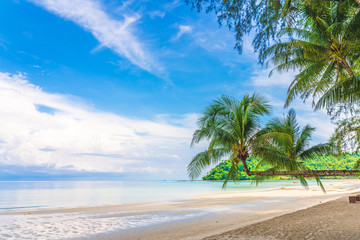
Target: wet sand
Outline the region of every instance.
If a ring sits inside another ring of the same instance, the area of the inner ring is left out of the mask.
[[[265,221],[277,217],[288,217],[284,214],[299,214],[293,212],[314,206],[319,207],[328,206],[320,203],[327,202],[352,193],[359,191],[360,180],[343,180],[324,184],[328,192],[324,195],[317,186],[310,186],[310,190],[305,190],[300,186],[296,185],[271,189],[243,192],[225,192],[217,194],[206,195],[184,201],[135,204],[81,208],[42,210],[0,214],[0,239],[127,239],[202,239],[208,237],[212,239],[287,239],[287,235],[280,235],[280,230],[287,232],[287,228],[281,230],[281,225],[296,226],[296,222],[301,223],[301,214],[296,221],[289,217],[281,221],[279,226],[271,226],[276,230],[268,232],[273,220]],[[344,223],[347,218],[345,213],[342,219]],[[345,204],[340,199],[340,204]],[[260,224],[265,224],[261,229]],[[326,207],[321,211],[327,211]],[[305,224],[310,220],[304,220]],[[320,226],[326,223],[321,222]],[[251,235],[255,228],[254,235]],[[355,226],[360,229],[359,225]]]

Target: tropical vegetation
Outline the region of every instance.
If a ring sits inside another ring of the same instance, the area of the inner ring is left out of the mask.
[[[346,11],[350,9],[355,11],[360,9],[360,0],[221,0],[217,1],[211,0],[186,0],[184,1],[194,9],[201,11],[212,12],[216,14],[220,25],[225,24],[230,30],[234,32],[235,42],[235,47],[241,54],[244,38],[248,35],[253,36],[252,44],[256,52],[258,52],[260,62],[262,62],[262,57],[265,50],[273,43],[281,39],[277,34],[280,28],[289,28],[303,26],[306,15],[304,11],[304,7],[310,8],[316,10],[321,8],[320,15],[324,9],[328,9],[329,5],[338,5]]]
[[[327,143],[322,143],[309,147],[312,134],[316,129],[307,124],[302,129],[297,121],[295,112],[292,108],[284,118],[276,118],[270,121],[262,130],[257,133],[258,137],[259,145],[253,155],[260,157],[259,165],[266,165],[271,167],[265,171],[279,171],[284,170],[288,171],[305,170],[310,170],[304,163],[308,160],[313,158],[318,155],[330,154],[333,153],[333,148],[331,144]],[[307,185],[304,175],[297,175],[303,185],[307,187]],[[317,181],[321,185],[320,181],[318,176],[314,176]],[[283,173],[286,175],[292,175],[292,173]],[[256,178],[257,180],[261,180],[261,178]]]
[[[310,6],[306,0],[297,6],[301,11],[302,18],[297,26],[282,28],[277,34],[282,40],[265,50],[262,59],[268,59],[268,64],[274,67],[273,71],[280,71],[299,70],[289,87],[285,106],[288,106],[293,99],[298,96],[305,101],[311,97],[315,110],[326,108],[333,119],[337,119],[338,127],[331,141],[337,145],[338,151],[353,151],[359,149],[359,144],[357,140],[358,128],[351,126],[358,126],[360,121],[358,114],[358,102],[360,94],[360,31],[359,27],[360,21],[360,7],[348,1],[326,2],[319,1]],[[349,116],[344,118],[344,114]],[[348,140],[344,145],[344,140]],[[286,38],[287,34],[291,37]]]
[[[259,53],[259,61],[262,63],[266,62],[267,66],[274,67],[273,71],[283,71],[296,70],[298,73],[289,87],[285,105],[288,106],[294,98],[299,97],[304,100],[311,99],[315,110],[325,108],[338,126],[337,133],[333,134],[332,142],[337,144],[338,150],[345,151],[353,151],[360,148],[357,128],[350,127],[356,123],[357,127],[360,121],[358,114],[359,110],[358,103],[360,99],[360,27],[360,0],[248,0],[230,0],[224,1],[202,0],[184,0],[195,9],[200,10],[204,9],[208,12],[214,12],[217,16],[220,24],[225,23],[235,34],[236,48],[241,52],[244,37],[251,34],[255,51]],[[343,139],[350,140],[351,144],[343,143]]]
[[[266,49],[263,55],[263,59],[269,59],[267,63],[271,66],[276,66],[273,70],[280,71],[286,71],[295,69],[300,71],[290,85],[286,102],[286,107],[298,94],[304,100],[311,97],[316,108],[329,107],[339,103],[344,103],[349,96],[356,96],[356,92],[341,93],[334,89],[342,89],[340,85],[357,82],[356,77],[359,73],[360,49],[360,33],[359,29],[360,17],[360,8],[356,8],[346,7],[342,4],[337,4],[330,2],[325,2],[317,1],[316,6],[310,6],[304,1],[300,6],[303,18],[300,26],[282,28],[277,34],[279,38],[283,39],[290,33],[291,37]],[[347,90],[354,90],[352,87]]]
[[[244,36],[254,32],[253,45],[259,56],[259,61],[273,68],[270,74],[274,71],[293,71],[297,73],[289,87],[285,107],[289,106],[294,99],[298,97],[305,101],[311,99],[314,110],[325,109],[338,126],[329,142],[308,148],[311,135],[315,129],[307,125],[301,129],[296,121],[295,112],[291,109],[286,118],[272,120],[262,130],[258,121],[265,112],[249,111],[253,114],[248,115],[243,103],[248,96],[241,101],[229,98],[217,100],[203,114],[193,138],[193,144],[205,139],[210,142],[208,149],[194,157],[189,165],[188,172],[192,179],[197,178],[203,168],[229,158],[231,165],[224,180],[224,185],[230,179],[240,179],[239,162],[242,162],[242,170],[249,176],[256,175],[255,180],[261,180],[260,176],[291,175],[299,177],[302,183],[306,185],[305,177],[315,177],[320,185],[319,176],[353,175],[359,170],[318,170],[310,167],[306,164],[317,156],[332,153],[342,154],[347,151],[356,151],[360,149],[360,123],[358,103],[360,99],[360,0],[228,0],[217,1],[209,0],[186,0],[187,3],[198,10],[205,8],[207,12],[215,12],[221,25],[224,21],[228,27],[235,32],[236,48],[241,52]],[[253,167],[251,159],[259,159],[254,170],[264,171],[250,171],[249,166]],[[358,169],[360,165],[360,158],[352,167]],[[261,169],[265,164],[267,169]]]
[[[348,170],[353,168],[360,156],[359,153],[353,152],[355,153],[348,153],[345,155],[340,156],[328,155],[319,155],[307,160],[304,165],[310,169],[315,170],[332,170],[341,169]],[[231,166],[231,160],[225,160],[210,170],[206,175],[201,178],[204,180],[214,180],[223,181],[226,177]],[[249,168],[252,169],[258,168],[256,169],[260,171],[265,171],[269,169],[269,166],[261,164],[259,164],[260,158],[249,157],[247,163]],[[255,175],[248,176],[243,170],[242,165],[239,168],[239,178],[236,180],[255,180]],[[291,176],[273,176],[272,179],[293,179],[297,177]],[[345,177],[341,176],[331,176],[330,178],[336,179]],[[328,178],[330,177],[319,177],[322,178]]]
[[[261,116],[269,114],[270,106],[267,101],[263,96],[256,94],[251,95],[245,95],[241,101],[229,96],[223,96],[213,102],[204,111],[198,121],[198,129],[194,132],[191,145],[196,144],[203,140],[209,141],[208,149],[196,154],[188,166],[188,173],[191,179],[195,179],[199,177],[203,169],[213,164],[217,164],[226,158],[231,159],[232,164],[224,181],[224,187],[230,178],[234,179],[238,179],[239,170],[239,164],[241,161],[244,171],[249,175],[251,175],[250,171],[247,166],[247,160],[251,154],[255,153],[258,146],[257,135],[261,128],[260,123]]]
[[[198,178],[202,170],[212,164],[222,161],[228,157],[230,159],[231,165],[224,180],[224,187],[229,179],[237,180],[241,178],[239,162],[242,162],[242,169],[248,176],[255,175],[258,182],[266,178],[267,175],[278,175],[278,171],[286,170],[280,175],[294,175],[293,171],[312,170],[304,164],[307,160],[319,155],[332,153],[333,149],[331,144],[327,143],[322,144],[318,144],[309,148],[309,144],[311,136],[315,129],[309,125],[307,125],[301,129],[296,119],[295,111],[292,108],[284,118],[276,118],[269,122],[264,128],[260,129],[259,117],[265,113],[268,113],[269,108],[264,98],[254,94],[253,96],[246,95],[241,101],[228,97],[224,96],[212,103],[204,112],[198,122],[199,128],[194,132],[192,144],[198,143],[200,141],[205,139],[210,142],[208,149],[195,155],[188,167],[189,176],[193,179]],[[255,171],[251,171],[247,165],[250,159],[250,155],[260,159],[254,169]],[[304,175],[297,175],[303,185],[308,186]],[[261,166],[267,166],[266,171],[257,171]],[[318,176],[314,176],[320,186],[322,186]]]

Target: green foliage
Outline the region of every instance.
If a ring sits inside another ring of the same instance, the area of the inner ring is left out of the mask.
[[[203,180],[225,180],[225,179],[232,164],[231,160],[227,160],[219,164],[208,173],[207,175],[203,177]],[[254,180],[254,176],[248,176],[243,170],[243,166],[239,166],[239,178],[235,180]],[[250,157],[247,161],[249,169],[255,169],[256,165],[259,163],[259,159]],[[264,165],[263,170],[265,170],[266,169]],[[234,180],[230,178],[229,180]]]
[[[251,176],[251,169],[257,171],[263,166],[271,166],[266,170],[273,171],[279,171],[284,170],[288,171],[303,170],[309,170],[303,162],[319,155],[333,153],[333,147],[329,143],[315,145],[309,148],[309,143],[311,136],[315,129],[308,124],[302,129],[296,119],[295,111],[292,108],[287,115],[282,118],[276,118],[269,122],[264,129],[260,129],[260,116],[267,114],[270,107],[265,99],[259,95],[255,94],[251,95],[245,95],[241,102],[231,97],[223,96],[207,107],[198,121],[198,128],[193,135],[192,145],[200,141],[205,139],[209,141],[209,145],[208,149],[195,155],[188,166],[188,173],[191,179],[195,179],[200,176],[202,170],[212,164],[216,164],[223,161],[224,158],[231,158],[228,162],[223,164],[227,171],[214,171],[212,179],[224,179],[224,188],[229,180],[247,179],[246,175]],[[302,184],[307,188],[307,182],[303,176],[298,176]],[[257,184],[265,179],[264,177],[255,176],[254,179]],[[258,161],[251,161],[250,155],[254,157],[260,157]],[[322,187],[320,179],[315,177],[319,185]]]
[[[224,180],[224,188],[228,179],[235,179],[239,178],[238,174],[239,162],[243,160],[243,166],[246,171],[246,160],[251,153],[252,149],[256,149],[256,134],[260,129],[260,117],[269,113],[270,106],[264,97],[255,93],[251,95],[245,95],[241,101],[235,98],[227,96],[223,96],[211,103],[204,111],[198,121],[198,129],[194,132],[191,145],[197,144],[202,140],[208,140],[209,144],[208,149],[201,152],[194,156],[188,166],[188,174],[191,179],[195,179],[200,176],[202,170],[210,165],[219,163],[225,158],[231,158],[231,165]]]
[[[297,7],[301,14],[297,25],[280,29],[277,35],[282,39],[264,51],[263,58],[268,60],[267,64],[276,67],[271,71],[299,71],[288,88],[288,97],[284,106],[288,106],[297,96],[304,100],[311,99],[315,110],[326,108],[333,119],[342,119],[337,122],[337,128],[331,140],[339,152],[348,152],[360,149],[359,116],[360,84],[360,32],[359,28],[360,18],[360,7],[353,1],[299,1]]]
[[[331,170],[352,169],[360,157],[360,153],[349,153],[343,156],[335,156],[327,155],[317,156],[306,160],[305,164],[309,169],[314,170]],[[226,160],[215,167],[205,176],[204,175],[203,180],[223,180],[225,179],[231,164],[230,160]],[[260,159],[251,157],[247,161],[250,169],[254,169],[260,161]],[[241,171],[243,167],[240,167],[240,176],[238,180],[254,180],[256,176],[248,176],[245,172]],[[256,169],[259,171],[264,171],[270,168],[265,165],[261,165]],[[276,176],[272,179],[290,179],[290,177]],[[341,177],[332,177],[335,178],[343,178]]]
[[[330,2],[319,2],[313,6],[311,6],[304,2],[301,6],[303,18],[301,26],[281,29],[277,34],[284,40],[273,45],[266,50],[263,57],[267,59],[269,64],[275,66],[274,70],[279,72],[297,69],[301,72],[296,75],[288,90],[288,97],[286,101],[286,106],[298,95],[304,100],[312,98],[316,108],[330,107],[338,103],[343,103],[353,99],[358,92],[357,83],[359,79],[354,76],[358,75],[360,56],[360,32],[358,28],[360,17],[360,8],[356,7],[344,7],[344,5]],[[286,37],[291,32],[291,38]],[[349,89],[351,85],[355,89]],[[355,90],[349,94],[351,90]]]
[[[241,54],[244,37],[253,32],[253,43],[254,48],[259,54],[259,61],[264,61],[261,57],[271,42],[275,42],[281,39],[277,34],[281,28],[290,28],[304,26],[304,20],[308,19],[305,10],[312,11],[317,11],[319,17],[325,14],[330,5],[336,5],[344,11],[358,9],[359,5],[353,0],[328,0],[324,1],[314,0],[220,0],[185,0],[185,2],[198,11],[204,10],[207,12],[213,12],[217,15],[219,24],[225,24],[234,34],[236,42],[235,47]],[[292,31],[288,31],[288,35],[292,35]]]
[[[235,34],[235,48],[241,53],[244,36],[248,34],[252,37],[254,49],[259,53],[259,61],[274,67],[273,71],[290,71],[297,70],[298,72],[288,89],[288,95],[286,105],[298,97],[304,100],[311,99],[316,110],[326,108],[328,112],[334,119],[346,113],[358,108],[360,97],[360,0],[225,0],[218,1],[212,0],[184,0],[188,5],[199,11],[213,12],[217,15],[219,24],[225,23]],[[332,138],[332,143],[336,144],[339,150],[345,152],[360,149],[360,134],[358,128],[360,119],[356,113],[349,119],[342,119],[338,124],[338,128]],[[348,148],[349,144],[353,148]]]
[[[258,132],[259,145],[252,155],[260,158],[259,165],[269,165],[272,167],[268,171],[282,171],[309,170],[305,163],[310,159],[318,155],[331,154],[333,153],[333,146],[328,143],[324,143],[309,147],[311,136],[315,129],[309,125],[301,128],[296,118],[296,114],[294,110],[290,109],[287,115],[282,118],[275,118],[268,123],[265,128]],[[298,177],[302,185],[307,189],[308,185],[305,178],[301,175],[296,177]],[[256,185],[267,178],[263,176],[258,176],[255,179]],[[319,178],[315,177],[316,180],[319,186],[325,191]]]
[[[189,5],[198,10],[204,9],[208,12],[215,12],[218,18],[219,24],[224,23],[235,32],[236,43],[235,47],[241,52],[243,39],[246,34],[254,33],[253,45],[255,50],[259,52],[259,59],[262,63],[267,61],[267,65],[274,67],[273,71],[290,71],[297,70],[298,72],[288,89],[288,95],[285,105],[288,106],[295,98],[299,97],[303,100],[311,99],[315,110],[326,108],[328,112],[334,119],[344,113],[356,113],[350,117],[337,122],[338,126],[331,139],[331,144],[320,144],[307,149],[311,133],[315,130],[307,125],[301,132],[294,117],[294,124],[284,124],[285,122],[275,120],[262,131],[264,142],[259,144],[259,138],[258,125],[256,119],[247,120],[247,116],[240,106],[239,111],[230,104],[237,103],[231,100],[224,104],[225,108],[216,109],[216,104],[209,107],[213,114],[207,115],[207,121],[203,123],[194,135],[193,143],[203,139],[211,140],[209,149],[195,156],[188,169],[190,177],[193,179],[200,175],[202,169],[211,163],[220,162],[226,157],[231,159],[228,173],[225,178],[225,185],[228,179],[236,180],[244,177],[238,171],[242,161],[245,172],[250,175],[247,165],[249,155],[260,157],[260,164],[270,164],[269,170],[284,170],[307,169],[313,157],[328,153],[335,145],[339,153],[360,149],[360,120],[358,116],[359,110],[352,110],[359,108],[360,92],[360,0],[328,0],[324,1],[314,0],[228,0],[224,1],[206,0],[185,0]],[[213,178],[219,179],[223,177],[223,171],[215,172]],[[353,168],[360,169],[360,161],[357,161]],[[301,178],[302,185],[307,186],[305,179]],[[242,123],[242,119],[246,119],[246,126]],[[317,177],[318,185],[322,184]]]

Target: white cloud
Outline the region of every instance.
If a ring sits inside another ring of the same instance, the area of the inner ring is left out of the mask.
[[[135,13],[130,16],[124,15],[122,21],[115,19],[106,13],[103,6],[97,1],[93,0],[29,0],[55,14],[74,22],[86,30],[92,33],[95,38],[100,42],[101,46],[108,47],[121,56],[126,58],[133,64],[156,75],[161,76],[165,75],[162,67],[160,67],[157,61],[136,36],[135,37],[133,26],[140,18],[141,16]]]
[[[295,77],[296,73],[292,71],[281,73],[274,71],[272,75],[269,78],[269,74],[271,70],[272,69],[261,69],[257,68],[257,70],[255,70],[254,74],[251,78],[252,85],[260,87],[277,86],[283,87],[287,88]]]
[[[186,165],[192,157],[193,152],[189,147],[196,120],[197,115],[193,114],[182,115],[174,119],[163,115],[152,120],[130,118],[106,112],[101,112],[86,105],[75,101],[71,97],[58,94],[50,94],[45,92],[40,88],[29,83],[24,76],[5,73],[0,73],[0,164],[5,165],[32,166],[53,166],[59,169],[79,170],[105,172],[138,172],[136,171],[161,174],[172,173],[171,177],[178,176],[186,177]]]
[[[176,35],[176,36],[173,37],[172,40],[176,40],[180,38],[182,36],[187,33],[190,33],[192,31],[192,27],[187,25],[179,25],[178,27],[179,29]]]
[[[329,114],[328,116],[325,110],[314,111],[310,101],[304,103],[300,100],[296,100],[289,105],[296,110],[297,114],[297,118],[299,122],[302,126],[309,124],[317,129],[314,134],[314,136],[318,142],[324,142],[328,141],[332,133],[334,132],[335,126],[331,121]]]

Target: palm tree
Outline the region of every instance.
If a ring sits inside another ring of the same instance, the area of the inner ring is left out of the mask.
[[[321,187],[319,177],[324,176],[355,176],[358,174],[360,166],[360,161],[357,162],[354,167],[355,170],[312,170],[305,166],[304,163],[318,155],[337,153],[336,144],[333,140],[328,143],[319,144],[308,148],[312,133],[316,130],[309,125],[307,125],[301,129],[296,119],[295,111],[292,109],[288,112],[287,116],[282,119],[277,118],[269,122],[264,129],[258,132],[256,148],[253,154],[261,159],[258,165],[265,164],[272,166],[266,171],[259,171],[251,172],[252,175],[256,175],[259,181],[262,179],[258,176],[273,176],[286,175],[297,176],[301,180],[302,184],[306,186],[305,177],[315,177]]]
[[[267,49],[262,57],[269,60],[267,64],[272,64],[276,67],[272,71],[286,71],[295,69],[300,71],[296,76],[288,89],[288,96],[285,105],[288,106],[293,99],[299,95],[304,100],[311,98],[313,99],[313,105],[317,104],[317,108],[326,107],[332,107],[334,104],[343,103],[354,98],[359,99],[360,87],[359,79],[360,67],[360,28],[358,27],[360,20],[360,8],[347,2],[317,1],[318,3],[311,1],[311,5],[307,1],[303,1],[298,5],[303,19],[301,24],[297,26],[284,28],[279,32],[279,38],[290,40],[275,44]],[[345,95],[345,86],[348,91]],[[286,38],[289,33],[291,38]],[[318,103],[315,102],[321,97]]]
[[[314,177],[319,181],[319,176],[349,176],[356,175],[359,170],[310,170],[304,165],[302,161],[310,158],[317,154],[321,154],[330,153],[331,148],[330,144],[320,144],[307,149],[311,136],[315,129],[307,125],[301,131],[296,119],[295,111],[291,110],[285,120],[276,119],[269,123],[264,129],[260,129],[260,117],[269,113],[270,107],[267,101],[261,96],[256,93],[251,96],[247,95],[243,97],[242,101],[227,96],[223,96],[213,102],[202,114],[198,121],[198,129],[194,132],[191,146],[198,143],[203,140],[208,140],[209,144],[208,149],[196,154],[188,166],[188,171],[189,177],[193,180],[199,177],[203,169],[226,159],[230,159],[232,164],[223,185],[225,187],[229,179],[235,180],[239,179],[239,166],[240,160],[243,166],[243,169],[247,175],[263,176],[272,176],[287,175],[298,176],[303,184],[306,186],[305,177]],[[247,166],[247,161],[250,155],[262,158],[260,164],[265,163],[271,167],[266,171],[251,171]]]
[[[277,118],[269,122],[264,129],[258,132],[257,140],[260,141],[257,145],[256,151],[254,151],[254,155],[260,157],[259,165],[266,164],[264,165],[273,166],[264,172],[257,172],[256,176],[264,176],[268,171],[273,175],[277,175],[276,172],[285,170],[285,173],[279,175],[293,175],[297,171],[302,172],[310,169],[304,165],[304,161],[312,159],[318,155],[330,154],[333,153],[332,145],[328,143],[320,144],[308,148],[311,139],[311,135],[316,129],[308,125],[302,128],[300,126],[296,119],[296,113],[292,108],[284,118]],[[307,184],[304,175],[297,175],[303,185],[307,188]],[[320,180],[318,176],[314,176],[316,180],[323,190],[324,190]],[[263,178],[256,177],[257,182]]]
[[[246,162],[249,156],[255,147],[257,133],[260,129],[260,117],[264,115],[269,114],[270,106],[263,96],[256,94],[250,95],[245,95],[241,101],[229,96],[223,96],[216,100],[209,106],[204,111],[198,121],[198,129],[194,132],[191,146],[198,143],[203,140],[209,140],[209,148],[197,154],[192,160],[188,166],[188,173],[191,179],[196,179],[200,175],[202,170],[212,164],[216,164],[228,157],[231,159],[232,165],[226,178],[223,186],[225,187],[227,182],[230,178],[234,180],[238,179],[239,169],[239,162],[241,161],[244,170],[249,176],[251,174]]]

